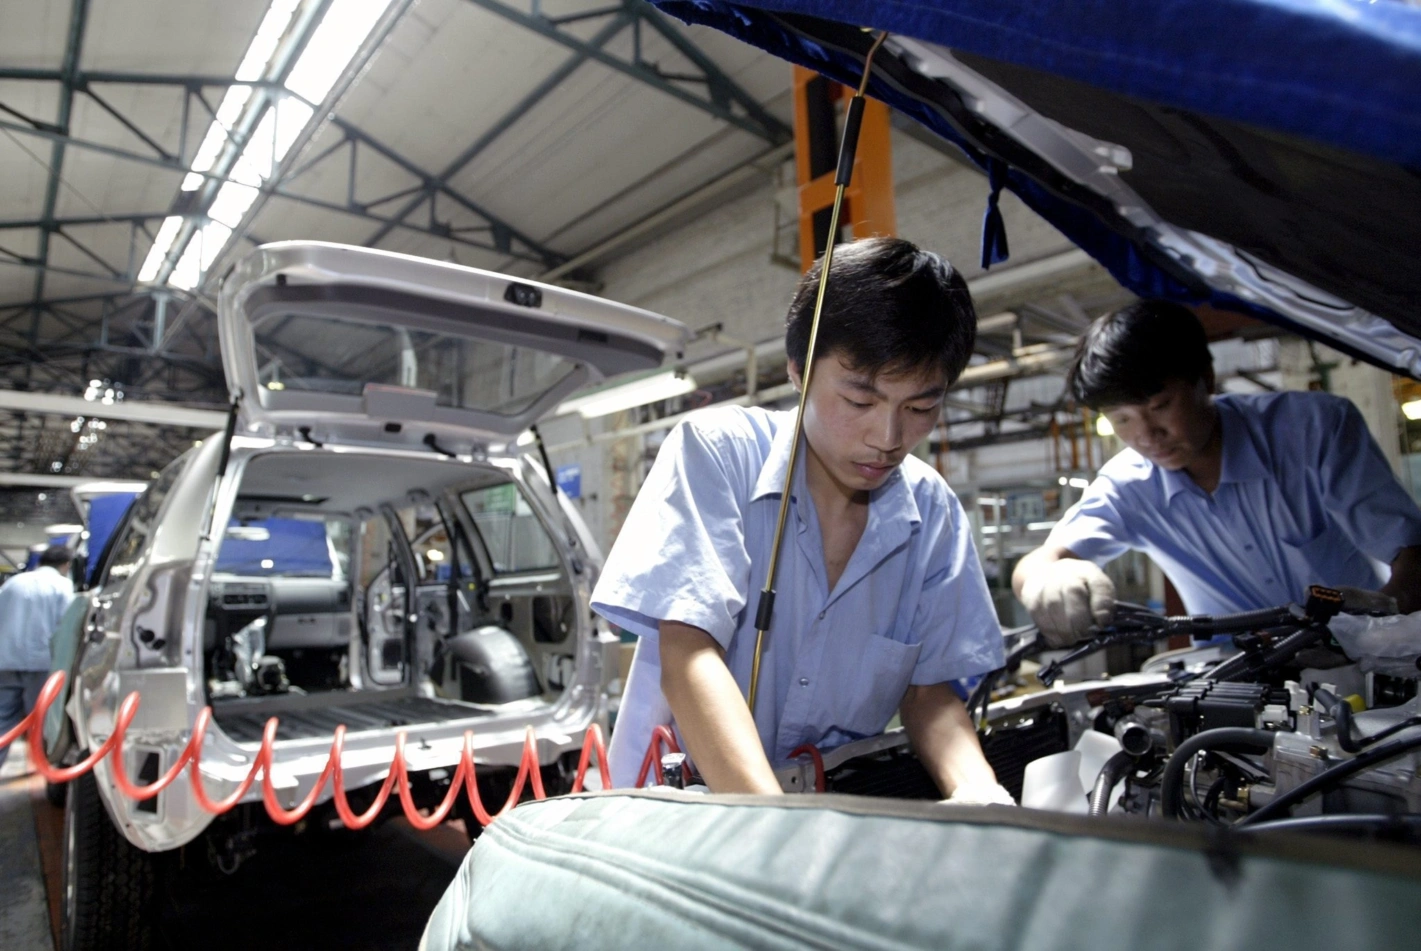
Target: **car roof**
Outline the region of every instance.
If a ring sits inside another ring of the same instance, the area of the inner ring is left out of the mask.
[[[847,84],[857,84],[870,37],[860,27],[890,31],[868,92],[948,139],[1137,294],[1244,312],[1400,373],[1421,379],[1421,269],[1415,262],[1421,232],[1421,9],[1400,3],[1324,3],[1305,0],[1100,0],[1063,6],[1016,0],[929,0],[911,5],[842,0],[830,7],[807,0],[759,0],[756,8],[697,0],[656,0],[657,6],[681,19],[714,27]]]

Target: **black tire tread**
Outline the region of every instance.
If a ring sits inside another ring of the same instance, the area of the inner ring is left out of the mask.
[[[67,850],[70,836],[69,825],[73,823],[74,859],[74,906],[63,909],[62,951],[119,948],[146,951],[154,946],[153,916],[156,872],[153,857],[130,844],[115,828],[99,796],[97,782],[90,773],[71,782],[67,797],[65,844]],[[66,855],[65,876],[69,874],[70,863]]]

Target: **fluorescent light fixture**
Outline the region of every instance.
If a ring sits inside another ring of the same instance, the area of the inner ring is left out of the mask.
[[[142,492],[147,488],[147,483],[140,481],[97,481],[76,486],[73,492],[81,496],[92,496],[133,492],[135,493]],[[158,474],[154,472],[151,477],[156,478]]]
[[[326,96],[388,6],[390,0],[334,0],[285,81],[286,88],[312,103],[320,103]]]
[[[210,171],[237,120],[251,97],[252,87],[243,85],[229,87],[190,166],[193,171],[186,176],[181,184],[181,191],[193,191],[200,187],[205,179],[201,173]]]
[[[240,81],[255,81],[261,78],[268,64],[289,24],[292,15],[299,4],[299,0],[273,0],[263,18],[234,77]]]
[[[257,189],[230,180],[220,188],[209,210],[209,217],[230,229],[238,225],[259,194]]]
[[[201,232],[202,249],[194,255],[195,238],[190,238],[168,280],[181,289],[194,289],[223,250],[232,233],[255,202],[261,189],[315,115],[314,109],[300,100],[281,98],[265,109],[208,210],[211,221]],[[310,102],[323,101],[388,7],[391,0],[333,0],[286,77],[285,88]],[[183,181],[182,191],[198,190],[230,140],[230,134],[252,98],[253,86],[233,85],[227,91]],[[234,75],[239,82],[254,82],[265,76],[301,0],[273,0]],[[155,277],[169,249],[165,248],[153,270]]]
[[[1114,430],[1110,421],[1103,414],[1096,417],[1096,430],[1098,435],[1103,437],[1114,435]]]
[[[1407,401],[1401,405],[1402,412],[1406,419],[1414,421],[1421,420],[1421,399]]]
[[[183,219],[178,216],[168,216],[163,222],[136,279],[141,283],[150,282],[156,279],[157,274],[180,229]],[[98,384],[91,382],[91,386]]]
[[[531,430],[526,430],[519,435],[516,441],[516,446],[527,446],[536,443],[536,437]]]
[[[1057,522],[1055,521],[1041,521],[1037,522],[1028,523],[1026,527],[1028,531],[1041,531],[1053,529]]]
[[[660,372],[624,383],[611,386],[566,401],[558,407],[557,414],[562,415],[577,412],[586,420],[693,392],[697,387],[696,381],[687,373],[678,370]]]
[[[1068,484],[1073,488],[1084,489],[1090,486],[1090,480],[1079,477],[1073,477],[1068,480]]]
[[[1000,497],[988,496],[979,496],[977,500],[980,505],[995,506],[1000,506],[1005,504],[1005,499]]]
[[[981,532],[985,535],[989,534],[1010,533],[1012,529],[1010,525],[1004,525],[1000,526],[994,525],[984,525]]]

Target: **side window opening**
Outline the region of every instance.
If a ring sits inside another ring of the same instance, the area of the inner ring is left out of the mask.
[[[115,583],[122,584],[133,574],[147,549],[157,525],[157,517],[170,490],[193,457],[193,451],[189,450],[161,471],[159,475],[132,504],[123,521],[122,527],[113,540],[98,574],[101,584],[106,587]]]
[[[478,532],[496,573],[502,574],[555,568],[560,567],[556,549],[543,525],[527,502],[515,483],[508,482],[463,492],[461,498]]]

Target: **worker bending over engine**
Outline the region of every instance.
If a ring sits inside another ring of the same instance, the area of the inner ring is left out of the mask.
[[[1078,501],[1054,527],[1044,546],[1022,558],[1013,573],[1013,587],[1049,642],[1060,647],[1082,638],[1093,625],[1109,623],[1114,609],[1114,585],[1098,566],[1131,549],[1145,552],[1170,577],[1190,614],[1222,614],[1304,602],[1309,584],[1341,587],[1355,609],[1409,613],[1421,607],[1421,511],[1396,478],[1353,403],[1318,391],[1213,395],[1215,379],[1205,333],[1194,313],[1180,305],[1142,300],[1094,322],[1084,337],[1068,377],[1068,390],[1078,403],[1102,412],[1127,448],[1106,463]],[[1372,560],[1391,565],[1385,585]]]
[[[766,636],[754,716],[745,705],[756,641],[755,600],[765,581],[794,427],[794,413],[732,407],[695,412],[670,432],[626,520],[593,595],[593,609],[639,638],[609,755],[614,785],[632,786],[655,725],[673,723],[699,773],[714,792],[780,793],[772,767],[806,742],[825,750],[881,732],[898,710],[914,748],[945,795],[958,801],[1011,803],[982,754],[973,725],[948,682],[993,670],[1002,664],[1002,637],[962,506],[936,470],[908,454],[937,424],[945,391],[966,366],[975,338],[976,315],[965,282],[948,262],[903,240],[879,238],[844,245],[834,255],[803,426],[806,447],[796,468],[778,576],[774,621]],[[787,315],[786,348],[791,381],[800,386],[820,271],[818,263],[801,282]]]

